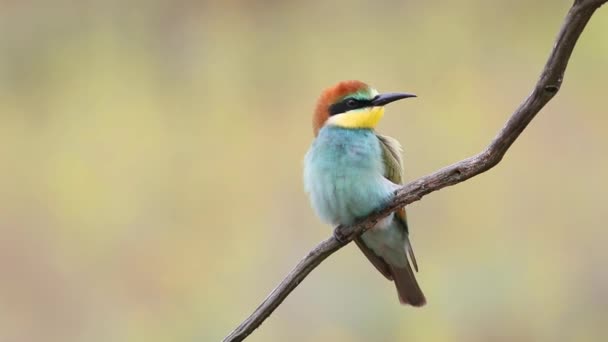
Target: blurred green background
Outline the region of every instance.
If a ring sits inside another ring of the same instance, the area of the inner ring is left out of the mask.
[[[1,1],[0,18],[0,341],[218,341],[244,319],[309,249],[332,232],[314,216],[302,187],[302,159],[312,139],[311,114],[319,91],[342,79],[360,79],[383,91],[409,91],[420,98],[390,106],[379,130],[399,139],[405,146],[407,180],[413,179],[482,150],[534,85],[571,1],[361,1],[131,1],[35,2]],[[536,118],[497,168],[465,183],[437,192],[410,206],[409,215],[413,242],[421,269],[418,278],[429,300],[422,310],[399,306],[393,284],[384,280],[355,247],[347,246],[318,267],[248,341],[604,341],[608,324],[607,150],[608,8],[602,8],[591,21],[574,52],[561,92]]]

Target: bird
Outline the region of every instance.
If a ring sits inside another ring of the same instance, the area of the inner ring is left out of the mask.
[[[314,211],[321,220],[332,225],[351,225],[387,204],[394,196],[394,191],[403,183],[403,170],[402,147],[396,139],[376,132],[376,127],[384,114],[386,105],[398,100],[417,97],[408,93],[380,93],[366,83],[356,80],[340,81],[322,92],[316,104],[312,120],[314,138],[304,158],[304,187]],[[399,208],[353,241],[383,276],[394,282],[401,304],[419,307],[426,304],[426,299],[417,281],[412,268],[418,272],[418,267],[410,241],[405,208]]]

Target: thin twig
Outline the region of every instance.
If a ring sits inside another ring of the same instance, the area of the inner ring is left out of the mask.
[[[351,226],[340,226],[335,229],[333,236],[322,242],[309,252],[256,309],[253,313],[222,341],[226,342],[241,341],[254,331],[282,302],[303,279],[327,257],[350,242],[356,237],[375,225],[378,221],[399,208],[419,200],[427,194],[464,181],[488,170],[499,163],[509,148],[535,116],[556,94],[560,89],[568,62],[577,41],[594,12],[608,0],[576,0],[566,16],[553,48],[534,90],[515,111],[488,147],[478,154],[406,184],[395,192],[395,197],[386,207]]]

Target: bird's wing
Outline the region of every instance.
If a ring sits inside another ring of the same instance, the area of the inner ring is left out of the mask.
[[[405,267],[398,267],[388,263],[369,248],[360,237],[356,237],[355,242],[369,260],[377,269],[382,274],[389,280],[393,280],[396,286],[401,304],[409,304],[415,306],[421,306],[425,304],[426,300],[417,282],[410,263],[408,261]],[[384,177],[395,184],[402,184],[403,178],[403,162],[401,156],[402,148],[398,141],[390,137],[377,134],[382,150],[385,172]],[[418,271],[417,263],[410,243],[405,208],[401,208],[395,212],[395,218],[400,225],[405,231],[405,237],[404,246],[406,254],[406,258],[409,257],[414,269]]]
[[[401,153],[402,149],[400,143],[395,139],[390,137],[377,134],[382,149],[383,159],[385,166],[385,178],[396,184],[401,184],[402,180],[402,162]],[[356,237],[355,241],[357,245],[368,259],[378,270],[382,274],[389,280],[393,279],[389,266],[382,258],[377,255],[363,243],[361,237]],[[405,220],[405,211],[404,208],[397,212],[398,219],[404,223],[404,226],[407,230],[407,224]]]
[[[400,143],[395,139],[391,137],[378,134],[376,134],[380,142],[383,153],[383,158],[385,169],[385,178],[396,184],[402,184],[403,180],[403,169],[402,148]],[[407,241],[406,246],[406,251],[417,273],[418,269],[418,265],[410,242],[408,237],[409,233],[405,208],[401,208],[395,212],[395,216],[402,224],[402,225],[408,234],[406,234]]]
[[[405,267],[397,267],[389,264],[390,274],[394,281],[402,304],[409,304],[415,306],[421,306],[426,303],[426,299],[419,286],[412,270],[412,266],[417,273],[418,266],[410,241],[405,208],[401,208],[395,212],[395,218],[401,225],[405,231],[405,242],[404,246],[406,254],[409,258],[412,265],[408,262]],[[402,184],[403,180],[403,161],[401,156],[402,150],[401,146],[397,140],[387,136],[377,135],[383,151],[383,158],[385,169],[385,177],[392,182],[396,184]],[[385,261],[374,254],[373,256],[383,261]]]
[[[402,148],[400,144],[396,139],[386,136],[377,134],[382,150],[385,169],[384,177],[396,184],[402,184],[403,178],[403,161],[401,156]],[[361,237],[356,237],[355,242],[369,260],[378,270],[382,274],[389,280],[393,279],[389,265],[364,244]],[[408,229],[405,208],[402,208],[395,212],[395,217],[400,221],[407,233]],[[415,270],[418,271],[417,263],[408,238],[406,245],[407,252],[411,260]]]
[[[403,161],[401,156],[402,148],[399,142],[394,138],[378,134],[377,135],[378,139],[379,139],[383,154],[383,158],[385,169],[384,177],[396,184],[402,184],[403,175]]]

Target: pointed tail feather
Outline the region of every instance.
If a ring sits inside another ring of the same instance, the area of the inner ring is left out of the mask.
[[[417,282],[411,267],[409,263],[403,268],[390,265],[391,272],[398,293],[399,299],[402,304],[408,304],[417,307],[422,306],[426,304],[426,299]]]
[[[406,234],[405,240],[406,238],[405,246],[406,252],[409,257],[409,258],[413,265],[416,272],[418,272],[418,267],[414,252],[408,235]]]

